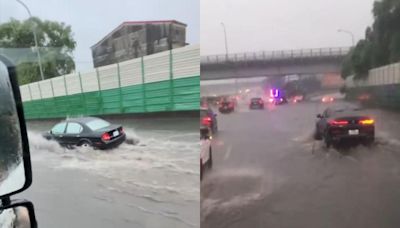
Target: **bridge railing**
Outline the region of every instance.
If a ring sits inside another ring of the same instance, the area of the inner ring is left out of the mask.
[[[298,58],[321,57],[345,56],[350,52],[350,47],[337,47],[335,48],[327,48],[305,49],[291,50],[271,51],[251,52],[239,53],[235,53],[227,55],[223,54],[219,55],[201,56],[201,64],[211,64],[229,62],[259,61],[281,60],[288,59]]]

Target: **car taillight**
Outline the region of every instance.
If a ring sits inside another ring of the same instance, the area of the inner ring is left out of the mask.
[[[260,99],[259,104],[263,104],[263,101],[261,100]]]
[[[360,120],[359,123],[363,125],[370,125],[374,124],[374,120],[372,119],[363,119],[365,120]]]
[[[202,120],[202,124],[205,125],[209,126],[211,124],[212,120],[210,117],[204,117]]]
[[[120,132],[122,134],[126,133],[125,132],[123,127],[121,127]]]
[[[111,140],[111,136],[107,133],[104,133],[101,137],[101,138],[103,141],[107,141]]]
[[[338,126],[347,125],[349,122],[345,120],[333,120],[329,121],[330,126],[331,125]]]

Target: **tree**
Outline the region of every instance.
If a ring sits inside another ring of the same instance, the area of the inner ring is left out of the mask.
[[[47,20],[43,21],[38,18],[34,17],[23,21],[12,19],[8,22],[0,25],[0,53],[5,52],[16,64],[20,84],[24,84],[41,80],[39,67],[34,47],[35,45],[33,32],[34,28],[36,31],[39,49],[42,59],[43,72],[45,79],[54,77],[70,73],[75,70],[75,65],[72,54],[76,46],[71,27],[61,23]]]
[[[358,78],[363,78],[367,76],[370,69],[400,61],[400,1],[396,0],[383,0],[379,1],[375,1],[372,12],[374,17],[374,24],[366,29],[365,39],[359,41],[354,49],[348,55],[343,63],[342,76],[344,78],[352,74],[353,74]]]

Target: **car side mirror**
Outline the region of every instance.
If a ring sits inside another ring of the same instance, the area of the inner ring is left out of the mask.
[[[323,119],[322,118],[324,117],[320,114],[317,114],[317,118]]]
[[[0,153],[1,157],[0,162],[0,171],[1,175],[0,182],[0,198],[6,199],[13,195],[23,191],[31,185],[32,179],[30,155],[28,139],[22,103],[15,67],[8,59],[0,55],[0,141]]]
[[[0,206],[0,227],[10,227],[31,228],[37,228],[37,223],[34,211],[33,203],[23,200],[13,200],[6,206]]]

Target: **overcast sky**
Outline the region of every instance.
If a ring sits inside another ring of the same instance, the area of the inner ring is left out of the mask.
[[[351,45],[350,35],[336,32],[339,28],[352,31],[355,35],[356,40],[364,37],[365,28],[373,23],[373,17],[371,12],[374,0],[201,0],[200,7],[200,21],[201,25],[200,34],[201,49],[202,55],[225,53],[223,29],[220,22],[224,22],[227,30],[229,53],[236,52],[291,49],[347,46]]]
[[[187,33],[187,42],[194,44],[199,44],[199,0],[114,0],[110,1],[90,0],[23,0],[30,9],[33,16],[37,16],[43,19],[59,21],[71,25],[77,45],[74,55],[78,70],[89,70],[93,67],[90,47],[96,43],[124,21],[157,20],[165,20],[174,19],[188,24]],[[25,9],[14,0],[0,0],[0,23],[8,22],[11,16],[18,19],[27,19],[28,15]]]

